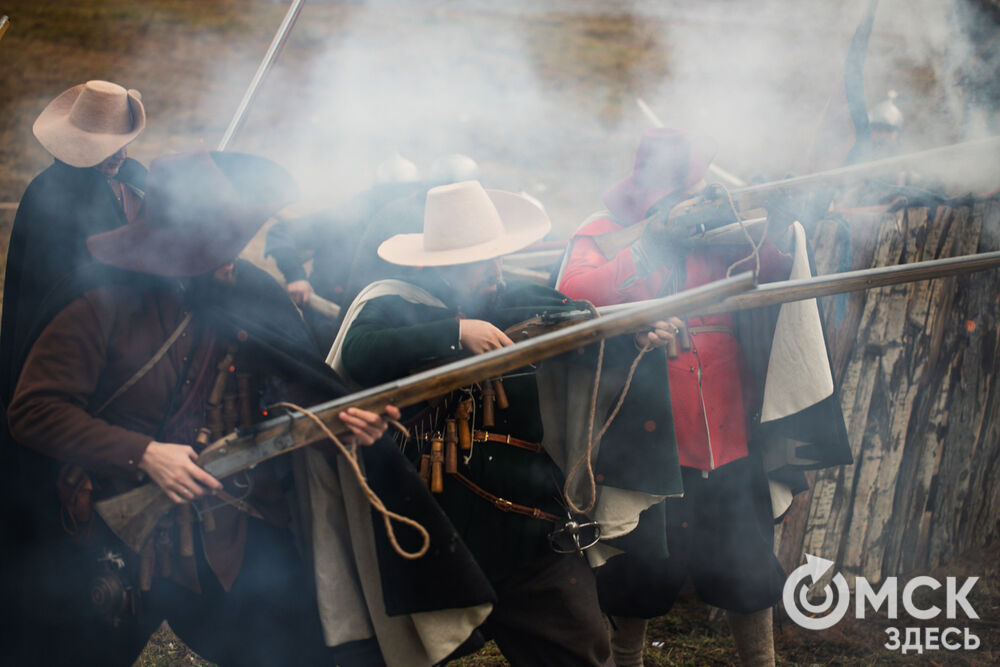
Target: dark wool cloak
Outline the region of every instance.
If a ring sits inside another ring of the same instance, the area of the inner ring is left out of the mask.
[[[14,360],[25,356],[32,341],[28,331],[41,331],[38,325],[39,309],[44,298],[64,281],[73,280],[79,269],[94,262],[86,247],[86,239],[91,235],[115,229],[127,223],[125,213],[104,176],[94,168],[75,168],[57,160],[33,179],[21,199],[12,227],[5,274],[0,342],[0,405],[5,407],[9,402],[16,378]],[[135,160],[126,159],[116,177],[139,195],[145,188],[146,168]]]
[[[5,422],[0,437],[4,461],[12,483],[5,486],[2,589],[9,603],[1,620],[0,655],[17,662],[30,659],[30,647],[58,635],[58,628],[50,626],[51,600],[65,598],[67,590],[80,590],[79,580],[90,578],[100,570],[91,555],[78,548],[60,526],[60,509],[55,490],[55,462],[12,442]],[[190,306],[221,332],[245,332],[253,354],[257,354],[318,394],[332,399],[348,393],[321,357],[312,336],[282,288],[267,273],[244,261],[237,261],[236,284],[229,288],[207,286]],[[457,598],[470,605],[493,601],[495,594],[464,547],[435,550],[417,561],[402,560],[390,548],[380,519],[373,522],[380,563],[385,565],[385,593],[397,613],[452,606]],[[369,474],[368,482],[388,507],[420,521],[430,532],[433,545],[455,544],[454,529],[391,440],[386,438],[370,447],[361,448]],[[51,318],[76,297],[91,289],[121,281],[134,285],[156,285],[160,278],[109,269],[94,263],[50,293],[36,309],[36,325],[25,334],[33,341]],[[116,647],[129,643],[125,628],[114,629],[100,622],[85,599],[73,602],[89,631],[90,639],[59,653],[69,664],[87,654],[112,665]],[[12,363],[5,391],[11,395],[30,345]],[[24,554],[46,554],[44,571],[26,559]],[[446,581],[450,585],[427,589],[421,584],[428,581]],[[412,548],[412,536],[403,533],[400,540]],[[111,544],[116,551],[127,551],[121,544]],[[26,654],[16,655],[18,644]]]

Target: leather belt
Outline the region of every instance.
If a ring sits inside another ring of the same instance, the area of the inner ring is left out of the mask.
[[[517,504],[492,494],[480,487],[459,472],[450,474],[471,491],[492,504],[499,510],[518,514],[532,518],[548,521],[552,523],[559,523],[563,520],[555,515],[536,508]]]
[[[516,438],[509,435],[492,433],[486,431],[474,430],[472,436],[474,442],[492,442],[505,444],[537,453],[541,453],[544,450],[540,444],[534,443]]]
[[[689,326],[687,328],[690,334],[713,333],[723,333],[733,335],[734,333],[731,327],[726,325],[712,324],[707,325]]]

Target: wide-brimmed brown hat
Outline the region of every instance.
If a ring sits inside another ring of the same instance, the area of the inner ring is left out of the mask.
[[[638,148],[632,173],[605,193],[603,200],[609,212],[617,219],[627,224],[635,223],[645,218],[650,207],[661,199],[680,190],[690,188],[703,179],[716,151],[716,143],[711,138],[674,129],[664,128],[655,128],[646,131],[643,135]]]
[[[74,167],[91,167],[97,165],[133,140],[145,128],[145,113],[139,92],[107,81],[93,80],[73,87],[61,94],[46,106],[33,125],[33,133],[45,149],[58,159]]]
[[[225,152],[200,152],[166,156],[154,160],[150,165],[145,199],[135,220],[117,229],[89,237],[87,243],[90,252],[97,260],[116,267],[136,272],[173,277],[194,276],[211,272],[235,259],[264,223],[276,212],[297,198],[298,188],[292,176],[275,162],[259,156]]]
[[[424,214],[423,233],[395,235],[378,247],[378,255],[388,262],[399,265],[425,267],[459,265],[492,259],[517,251],[544,237],[552,227],[546,214],[537,204],[522,196],[511,192],[485,189],[478,181],[464,181],[429,189],[427,193]]]

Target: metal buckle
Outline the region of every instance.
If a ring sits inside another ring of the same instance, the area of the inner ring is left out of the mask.
[[[553,551],[560,554],[571,554],[575,553],[582,557],[584,551],[596,545],[600,539],[601,535],[600,525],[597,521],[579,522],[569,513],[567,520],[547,536]]]

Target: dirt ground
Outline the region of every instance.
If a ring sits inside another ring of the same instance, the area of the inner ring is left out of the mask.
[[[376,164],[398,150],[425,170],[436,156],[459,151],[479,161],[486,185],[527,192],[541,199],[553,220],[553,238],[563,238],[600,204],[600,192],[628,173],[640,132],[651,124],[635,103],[641,96],[667,124],[710,133],[720,141],[718,163],[745,177],[773,178],[802,171],[813,133],[839,77],[840,63],[864,3],[814,0],[701,1],[456,1],[416,2],[376,0],[307,3],[278,61],[263,85],[231,149],[267,155],[287,166],[301,182],[302,199],[285,214],[294,215],[339,203],[369,185]],[[30,134],[32,121],[51,98],[69,86],[96,77],[141,89],[149,125],[129,151],[144,164],[164,153],[216,147],[288,5],[264,0],[14,0],[0,6],[13,22],[0,47],[0,265],[5,260],[10,221],[23,188],[51,160]],[[940,2],[883,1],[865,69],[870,103],[894,87],[908,119],[906,146],[919,149],[967,137],[966,102],[955,81],[953,61],[985,57],[958,47]],[[646,665],[729,665],[736,660],[724,622],[687,598],[671,614],[652,623]],[[781,664],[836,665],[893,664],[903,659],[883,648],[885,626],[878,621],[809,634],[785,620],[775,635]],[[904,658],[922,664],[996,664],[999,649],[996,548],[951,564],[951,572],[981,576],[980,652]],[[155,636],[137,665],[206,665],[165,629]],[[490,647],[461,665],[505,665]],[[248,254],[261,262],[259,237]]]

